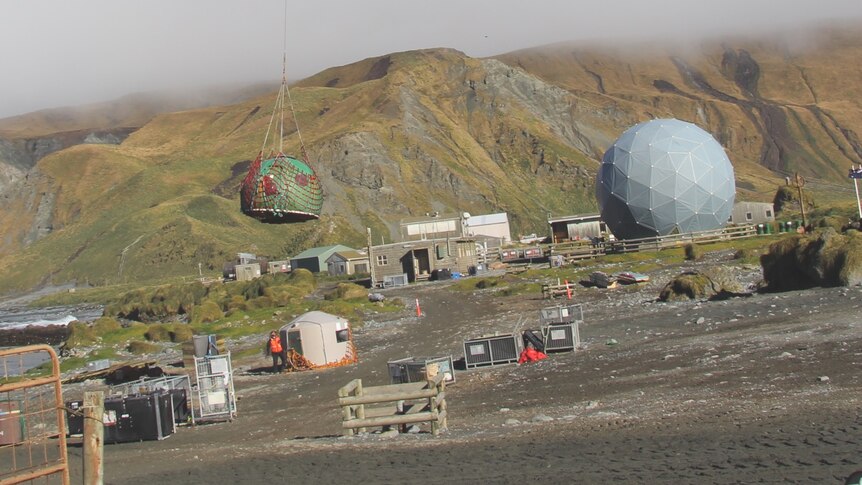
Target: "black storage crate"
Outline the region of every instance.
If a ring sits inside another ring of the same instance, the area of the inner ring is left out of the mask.
[[[544,352],[553,352],[572,351],[580,345],[579,327],[577,322],[572,323],[550,324],[543,328],[543,333],[545,348]]]
[[[465,364],[466,368],[470,368],[516,363],[519,356],[519,347],[517,338],[512,334],[499,335],[482,337],[465,341],[464,346]]]
[[[103,429],[104,436],[102,442],[109,443],[117,442],[117,418],[123,411],[123,400],[120,396],[105,397],[104,404]],[[84,431],[83,401],[78,400],[66,402],[67,412],[67,435],[82,435]]]
[[[161,440],[171,435],[174,429],[173,404],[171,394],[167,392],[155,392],[148,394],[126,397],[123,401],[123,407],[124,413],[118,416],[116,442],[134,441]]]
[[[83,434],[83,401],[77,400],[79,401],[68,401],[65,405],[67,409],[66,415],[67,417],[67,435],[78,435]]]
[[[178,424],[188,423],[192,417],[190,404],[186,390],[183,388],[177,388],[175,389],[171,389],[167,391],[170,395],[172,401],[174,422]]]
[[[160,390],[145,394],[126,396],[107,396],[104,401],[104,415],[103,419],[104,443],[117,443],[164,439],[175,432],[174,413],[175,409],[188,413],[188,404],[184,389]],[[83,435],[83,401],[71,401],[66,403],[67,408],[77,412],[67,414],[68,435]]]
[[[442,374],[446,383],[451,384],[455,382],[455,378],[453,361],[451,356],[443,357],[411,357],[387,362],[391,384],[397,384],[415,382],[424,382],[440,374]]]

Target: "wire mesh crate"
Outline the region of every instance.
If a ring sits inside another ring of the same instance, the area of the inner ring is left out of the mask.
[[[416,382],[424,382],[431,379],[437,375],[442,374],[447,384],[451,384],[455,382],[455,378],[453,360],[451,356],[446,356],[442,357],[410,357],[387,362],[391,383],[396,384]]]
[[[518,340],[514,334],[502,334],[504,335],[487,336],[468,340],[464,342],[465,367],[470,368],[474,368],[482,366],[492,366],[513,363],[517,362],[519,355],[519,347]]]
[[[540,325],[546,325],[556,323],[564,323],[583,322],[583,310],[581,304],[571,304],[569,305],[562,305],[544,308],[540,310]]]
[[[544,327],[542,331],[545,349],[544,352],[553,352],[572,351],[580,345],[579,325],[576,321],[569,323],[564,323],[550,324]]]
[[[236,400],[234,391],[230,351],[223,355],[206,356],[195,359],[197,390],[197,410],[199,419],[221,419],[232,420],[236,415]]]

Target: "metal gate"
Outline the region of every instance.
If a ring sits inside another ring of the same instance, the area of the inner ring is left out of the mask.
[[[197,404],[197,418],[204,420],[209,419],[219,419],[232,420],[236,415],[236,401],[233,384],[233,377],[230,352],[226,354],[196,358]]]
[[[0,484],[15,484],[43,477],[50,483],[70,484],[66,444],[66,429],[58,358],[53,348],[47,345],[34,345],[0,350],[0,369],[2,376],[0,383]],[[43,373],[38,370],[48,368]]]

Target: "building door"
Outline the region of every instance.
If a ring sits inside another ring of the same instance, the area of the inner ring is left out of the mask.
[[[430,277],[431,270],[430,255],[428,247],[423,249],[418,249],[414,250],[414,259],[416,267],[416,273],[422,277],[426,278]]]
[[[409,251],[400,258],[403,273],[407,275],[408,282],[416,282],[416,266],[414,260],[414,251]]]

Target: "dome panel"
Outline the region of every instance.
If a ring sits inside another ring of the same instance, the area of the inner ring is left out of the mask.
[[[710,134],[693,124],[673,119],[662,119],[641,123],[625,131],[613,146],[604,154],[602,167],[597,176],[596,191],[602,217],[616,236],[623,239],[669,234],[675,231],[689,232],[723,227],[730,215],[735,197],[735,185],[733,168],[723,148]],[[617,201],[609,205],[607,195],[600,194],[612,187]],[[606,169],[605,164],[614,165],[614,170]]]

